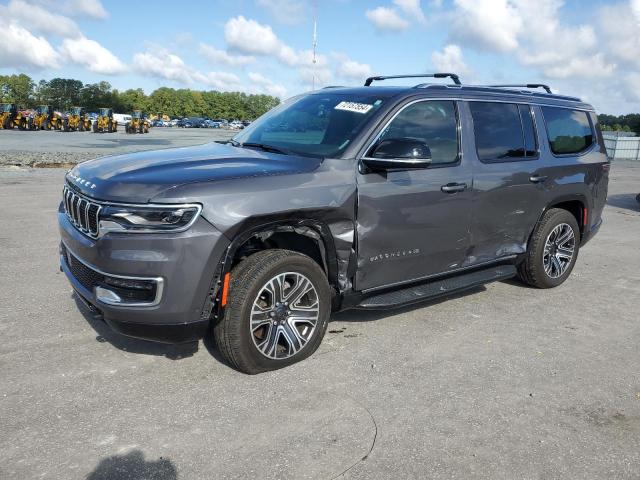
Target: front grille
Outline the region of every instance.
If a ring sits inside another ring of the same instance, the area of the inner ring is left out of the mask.
[[[100,285],[104,283],[105,276],[87,266],[79,260],[72,254],[71,254],[63,244],[62,249],[63,256],[70,271],[74,278],[84,287],[91,292],[95,286]]]
[[[94,238],[98,236],[98,220],[101,207],[99,204],[95,203],[75,192],[65,185],[63,191],[63,202],[66,214],[74,225],[82,232]]]

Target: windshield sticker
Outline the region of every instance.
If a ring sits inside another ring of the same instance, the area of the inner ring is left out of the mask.
[[[366,114],[374,105],[352,102],[342,101],[333,108],[339,110],[349,111],[357,113]]]

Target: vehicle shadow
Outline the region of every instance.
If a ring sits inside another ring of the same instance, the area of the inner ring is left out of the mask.
[[[128,337],[115,332],[102,320],[101,316],[91,311],[79,297],[76,293],[72,293],[72,298],[75,302],[78,309],[88,323],[97,332],[96,341],[100,343],[108,342],[117,349],[133,353],[137,353],[149,355],[162,356],[172,360],[178,360],[193,356],[198,350],[198,342],[193,342],[182,344],[166,344]]]
[[[609,195],[606,202],[608,205],[620,208],[631,210],[636,212],[640,211],[640,194],[629,193],[631,194],[623,194]]]
[[[380,310],[366,310],[352,309],[332,314],[330,322],[338,321],[341,322],[353,322],[353,323],[374,321],[382,319],[389,316],[402,314],[440,304],[447,301],[464,297],[486,291],[486,287],[482,285],[461,292],[415,303],[406,306]]]
[[[178,476],[177,469],[170,459],[161,457],[157,460],[145,460],[143,451],[135,449],[123,455],[116,455],[102,459],[92,472],[87,475],[86,480],[146,480],[150,479],[157,480],[177,480]]]

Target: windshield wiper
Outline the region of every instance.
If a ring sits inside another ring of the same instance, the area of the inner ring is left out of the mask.
[[[229,144],[235,147],[237,147],[241,146],[241,144],[233,139],[228,139],[230,140],[216,140],[215,143],[224,144]]]
[[[292,152],[288,150],[270,145],[261,143],[245,142],[240,144],[236,142],[237,145],[233,145],[235,146],[255,148],[258,148],[268,152],[277,153],[286,155],[290,155]]]

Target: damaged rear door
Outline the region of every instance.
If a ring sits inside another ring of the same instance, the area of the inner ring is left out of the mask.
[[[358,179],[357,239],[358,268],[356,278],[356,290],[362,291],[415,281],[460,267],[469,244],[472,180],[471,166],[463,159],[459,121],[466,118],[459,115],[457,102],[450,100],[435,100],[421,99],[409,101],[400,106],[390,121],[383,126],[367,149],[363,158],[373,158],[382,141],[400,139],[418,141],[427,145],[431,156],[431,166],[419,169],[389,169],[385,171],[371,171],[361,164]]]

